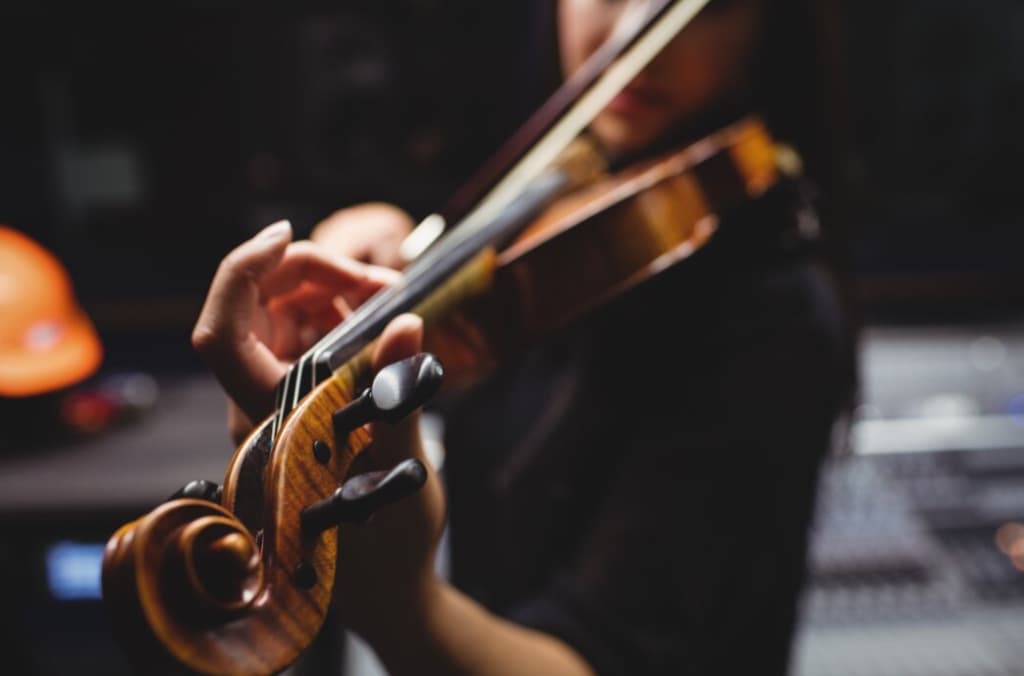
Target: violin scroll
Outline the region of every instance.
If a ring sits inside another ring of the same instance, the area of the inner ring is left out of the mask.
[[[403,463],[390,472],[376,472],[348,478],[351,463],[371,443],[370,430],[361,425],[336,436],[333,414],[351,405],[370,377],[369,349],[318,386],[295,407],[271,442],[268,438],[269,421],[254,432],[235,454],[225,481],[220,505],[210,500],[209,481],[182,492],[202,496],[174,498],[117,531],[107,544],[103,572],[103,593],[122,644],[147,673],[276,674],[296,660],[318,634],[332,599],[338,545],[338,521],[364,520],[382,506],[418,490],[426,478],[426,469],[414,461]],[[392,412],[409,412],[436,391],[443,370],[431,355],[420,355],[382,369],[370,387],[388,410],[378,418],[393,421]],[[391,388],[375,386],[381,378],[394,381]],[[256,488],[257,495],[239,491],[240,484]]]
[[[109,540],[105,554],[102,579],[105,599],[111,608],[116,631],[125,638],[124,645],[138,659],[162,673],[180,672],[182,664],[187,664],[201,672],[204,658],[191,653],[205,651],[202,645],[187,650],[188,655],[176,654],[177,650],[189,643],[183,637],[196,632],[205,633],[242,616],[255,605],[265,586],[265,571],[257,541],[231,513],[207,500],[186,498],[168,501],[140,519],[124,526]]]

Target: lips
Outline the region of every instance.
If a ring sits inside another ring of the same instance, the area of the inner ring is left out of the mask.
[[[621,91],[608,105],[608,109],[614,112],[627,115],[639,115],[654,112],[669,105],[671,100],[667,92],[660,88],[647,85],[631,84]]]

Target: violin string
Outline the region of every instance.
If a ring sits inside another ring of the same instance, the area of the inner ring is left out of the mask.
[[[475,230],[472,237],[455,241],[446,246],[446,255],[438,258],[434,265],[422,267],[416,275],[408,275],[399,286],[394,287],[394,293],[380,298],[386,306],[381,310],[371,309],[365,322],[350,319],[341,326],[336,341],[315,357],[317,366],[324,365],[333,370],[339,367],[368,341],[359,341],[383,330],[389,318],[411,309],[488,246],[495,246],[534,218],[559,194],[563,193],[567,182],[566,175],[559,172],[547,172],[527,187],[516,201],[483,228]]]
[[[291,367],[282,381],[278,428],[286,413],[303,397],[301,372],[309,368],[309,387],[316,386],[316,367],[334,347],[349,335],[357,334],[360,326],[402,298],[403,291],[422,276],[427,275],[445,260],[462,251],[466,242],[479,240],[481,233],[493,234],[488,230],[538,177],[550,168],[564,150],[632,79],[707,5],[710,0],[667,0],[663,2],[640,6],[633,17],[623,22],[635,31],[647,24],[645,32],[616,60],[611,64],[539,141],[450,233],[413,262],[406,271],[403,281],[374,295],[343,322],[328,333],[299,358],[294,379]],[[662,17],[652,22],[652,18],[663,11]]]

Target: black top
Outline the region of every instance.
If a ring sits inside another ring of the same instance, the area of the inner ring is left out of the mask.
[[[563,638],[601,674],[785,674],[818,465],[828,446],[832,424],[850,386],[851,358],[835,288],[801,231],[815,223],[794,185],[786,184],[728,216],[714,240],[702,251],[576,325],[571,331],[530,351],[445,411],[453,583],[499,615]]]

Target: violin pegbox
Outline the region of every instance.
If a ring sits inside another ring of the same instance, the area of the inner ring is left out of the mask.
[[[441,386],[444,372],[440,362],[430,353],[421,353],[381,368],[370,385],[350,403],[334,412],[332,420],[337,445],[346,445],[351,433],[369,423],[381,421],[395,424],[428,401]],[[417,459],[407,459],[389,470],[370,472],[351,477],[330,496],[304,509],[302,513],[302,530],[308,536],[315,536],[342,523],[364,523],[380,508],[418,491],[427,480],[427,469]],[[314,454],[320,462],[326,463],[330,456],[329,446],[320,439],[314,442]]]

